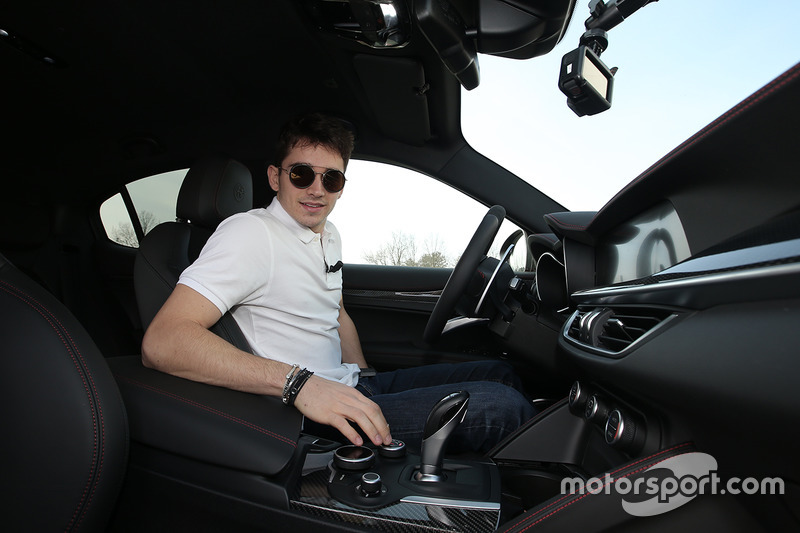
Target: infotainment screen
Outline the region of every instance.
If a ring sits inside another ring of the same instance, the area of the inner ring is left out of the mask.
[[[649,209],[613,230],[603,237],[597,245],[596,268],[598,285],[608,285],[650,276],[688,258],[691,254],[686,236],[677,213],[670,203],[664,202]]]

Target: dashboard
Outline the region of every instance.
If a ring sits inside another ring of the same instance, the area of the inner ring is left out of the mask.
[[[793,138],[781,125],[800,119],[800,72],[795,68],[688,140],[630,184],[597,213],[556,213],[544,216],[552,234],[541,241],[558,240],[541,257],[536,282],[540,304],[539,321],[554,324],[553,316],[559,316],[555,366],[578,379],[570,395],[570,411],[596,429],[600,439],[624,419],[640,434],[627,440],[628,448],[607,437],[604,442],[632,458],[689,440],[717,459],[722,469],[741,475],[762,476],[779,474],[792,483],[800,482],[800,463],[789,435],[800,422],[795,396],[800,365],[796,347],[800,346],[800,190],[796,176],[800,157]]]
[[[617,227],[602,238],[597,244],[596,271],[596,284],[607,285],[650,276],[690,257],[689,245],[679,217],[673,206],[668,202],[663,202],[652,207]]]

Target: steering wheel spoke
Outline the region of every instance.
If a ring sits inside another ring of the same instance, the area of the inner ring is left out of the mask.
[[[466,289],[479,264],[486,255],[505,217],[505,208],[497,205],[490,208],[484,217],[455,267],[442,292],[431,314],[423,334],[423,340],[428,343],[434,343],[438,341],[445,330],[446,325],[452,314],[460,297]]]

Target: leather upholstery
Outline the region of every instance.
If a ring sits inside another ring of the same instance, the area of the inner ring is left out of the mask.
[[[268,476],[276,475],[288,464],[296,451],[303,416],[295,409],[287,409],[278,398],[259,396],[187,380],[143,367],[139,356],[114,358],[110,363],[130,415],[131,439],[134,443],[206,464],[221,466],[236,472],[252,472]],[[177,209],[179,221],[160,224],[143,239],[135,262],[134,279],[138,304],[144,326],[148,325],[174,288],[182,271],[194,261],[219,223],[226,217],[252,208],[253,196],[251,174],[244,165],[228,159],[213,157],[198,161],[187,174],[179,194]],[[247,352],[250,348],[231,314],[227,312],[212,329],[216,334]],[[160,470],[159,466],[147,464],[148,469]]]
[[[301,413],[295,409],[284,406],[279,398],[255,395],[187,380],[143,367],[138,356],[110,358],[109,364],[118,383],[129,413],[132,441],[209,464],[218,465],[238,471],[256,473],[269,476],[278,474],[288,463],[295,453],[300,433]]]
[[[249,169],[238,161],[216,156],[210,156],[195,163],[186,175],[178,196],[176,212],[178,219],[191,221],[194,225],[213,230],[223,220],[233,214],[252,208],[253,198],[252,178]]]
[[[178,221],[162,223],[149,232],[141,243],[134,266],[134,283],[138,307],[143,326],[147,327],[173,290],[182,272],[197,258],[203,246],[221,221],[233,214],[246,211],[253,208],[253,187],[251,174],[247,167],[236,161],[216,156],[211,156],[198,161],[187,173],[179,193],[176,211]],[[211,330],[241,349],[251,351],[232,315],[227,312]]]
[[[23,274],[0,255],[0,368],[2,397],[0,412],[3,428],[0,450],[2,465],[0,480],[3,514],[3,528],[8,531],[103,531],[114,508],[126,468],[128,446],[126,413],[117,387],[104,358],[77,319],[55,298]]]

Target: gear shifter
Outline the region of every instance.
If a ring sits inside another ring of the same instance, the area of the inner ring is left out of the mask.
[[[446,444],[453,432],[464,419],[469,404],[469,393],[465,391],[459,391],[446,396],[437,403],[431,411],[427,419],[424,430],[421,448],[421,464],[420,469],[415,475],[416,481],[429,482],[438,482],[444,479],[442,471],[443,458]]]

